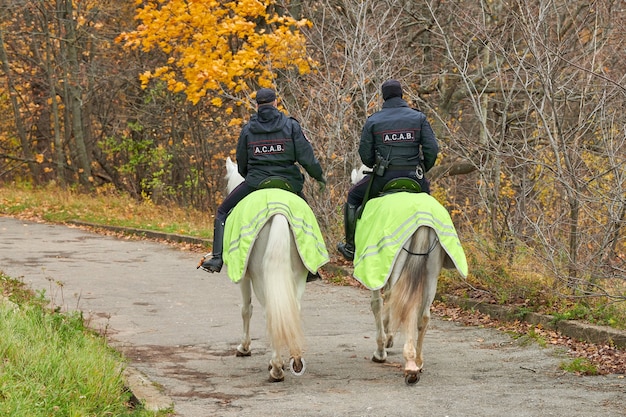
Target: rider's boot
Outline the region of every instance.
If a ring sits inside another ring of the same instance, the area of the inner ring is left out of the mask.
[[[212,254],[212,258],[207,260],[203,261],[201,265],[201,269],[211,273],[216,272],[220,272],[223,265],[222,253],[223,249],[224,226],[225,226],[224,222],[216,220],[214,226],[214,234]]]
[[[348,203],[346,203],[344,207],[344,223],[346,242],[339,243],[337,247],[338,251],[343,255],[346,260],[350,261],[354,261],[355,246],[354,242],[357,216],[357,212],[358,206]]]
[[[309,271],[307,275],[307,277],[306,282],[310,282],[315,281],[322,278],[321,277],[319,273],[320,272],[317,272],[314,274]]]

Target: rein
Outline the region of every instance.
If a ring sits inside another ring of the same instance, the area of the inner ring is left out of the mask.
[[[436,246],[439,242],[439,238],[437,237],[432,243],[427,252],[424,253],[420,253],[412,252],[409,250],[403,247],[402,249],[408,253],[409,255],[422,256],[428,256],[434,250]]]

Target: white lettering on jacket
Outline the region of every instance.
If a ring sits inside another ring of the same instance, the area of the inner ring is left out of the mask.
[[[383,143],[406,142],[411,142],[415,141],[415,130],[406,130],[404,131],[394,131],[382,132]]]
[[[285,151],[284,143],[258,143],[253,145],[253,151],[254,155],[262,155],[282,153]]]

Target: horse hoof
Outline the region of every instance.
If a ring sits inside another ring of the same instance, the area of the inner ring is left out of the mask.
[[[385,363],[386,361],[386,354],[385,356],[381,358],[374,354],[372,357],[372,361],[376,363]]]
[[[420,380],[420,376],[419,373],[407,373],[405,376],[405,384],[411,386],[411,385],[415,385]]]
[[[279,378],[276,378],[271,375],[269,377],[269,382],[273,383],[278,382],[283,382],[284,380],[284,376]]]
[[[270,361],[268,366],[269,376],[269,382],[282,382],[284,379],[284,363],[279,367],[275,369],[273,366],[271,361]]]
[[[251,350],[250,350],[243,352],[237,349],[236,352],[236,357],[247,357],[251,356]]]
[[[297,362],[293,357],[291,358],[290,359],[290,369],[291,373],[295,376],[301,376],[305,373],[306,369],[306,364],[305,360],[301,357]]]

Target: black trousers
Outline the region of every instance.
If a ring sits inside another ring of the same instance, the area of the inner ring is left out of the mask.
[[[219,222],[225,223],[227,217],[230,212],[240,201],[253,192],[258,189],[249,185],[244,181],[236,187],[231,193],[229,193],[217,209],[217,213],[215,218],[216,224],[219,220]],[[306,200],[302,192],[298,192],[297,195]]]

